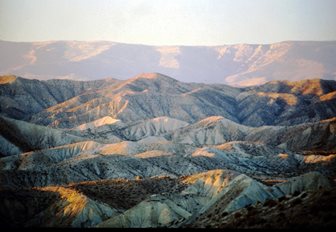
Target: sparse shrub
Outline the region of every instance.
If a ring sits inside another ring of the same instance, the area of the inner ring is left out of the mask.
[[[287,199],[287,197],[285,196],[280,197],[279,200],[278,198],[279,202],[281,202]]]
[[[263,224],[267,222],[264,218],[256,218],[255,220],[255,224]]]
[[[281,203],[278,207],[278,210],[284,210],[285,208],[286,207],[282,204]]]
[[[228,212],[223,212],[221,216],[224,217],[226,217],[228,214]]]
[[[328,190],[326,191],[324,191],[322,195],[323,196],[329,196],[331,192]]]
[[[252,210],[254,208],[251,204],[246,207],[247,211]]]
[[[274,206],[278,205],[278,202],[274,200],[271,199],[271,200],[266,201],[264,204],[264,206],[270,207],[274,207]]]
[[[256,215],[257,215],[257,210],[256,209],[251,207],[251,208],[252,209],[248,210],[247,217],[252,217]]]
[[[277,217],[276,221],[279,222],[283,221],[283,218],[285,218],[279,215],[279,217]],[[283,214],[283,213],[282,212],[282,214]]]
[[[234,214],[235,219],[236,218],[239,218],[243,215],[239,212],[238,212]]]
[[[250,227],[251,227],[255,225],[255,221],[253,220],[248,220],[247,224],[249,228]]]
[[[325,216],[324,214],[323,220],[326,222],[332,221],[336,218],[333,217],[335,216],[331,214],[326,214]]]
[[[299,191],[295,191],[293,194],[294,197],[298,196],[300,193]]]
[[[291,205],[294,206],[299,204],[303,202],[302,201],[301,198],[295,198],[297,199],[293,200]]]
[[[267,223],[264,224],[263,228],[272,228],[275,226],[272,224],[267,222]]]
[[[301,195],[301,198],[303,198],[307,197],[308,194],[305,192]]]

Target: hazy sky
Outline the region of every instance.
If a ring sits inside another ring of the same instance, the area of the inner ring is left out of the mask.
[[[241,43],[269,43],[287,40],[336,40],[336,0],[0,0],[0,40],[19,41],[72,40],[107,40],[128,43],[137,43],[155,45],[215,45]]]

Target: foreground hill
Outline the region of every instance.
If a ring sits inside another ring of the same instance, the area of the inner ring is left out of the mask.
[[[318,173],[312,172],[286,180],[282,183],[271,186],[267,186],[245,175],[228,170],[219,169],[173,179],[169,178],[156,178],[132,180],[119,179],[90,182],[83,182],[62,186],[37,187],[30,189],[11,189],[1,188],[0,193],[0,201],[2,205],[0,212],[0,225],[8,227],[51,227],[145,227],[210,227],[219,222],[222,216],[227,220],[239,213],[241,217],[246,216],[240,211],[253,208],[255,212],[262,205],[280,204],[285,199],[293,199],[282,208],[283,213],[290,206],[298,205],[296,196],[319,195],[319,191],[328,192],[334,199],[334,194],[330,194],[330,184],[328,180]],[[309,197],[309,207],[313,208],[310,203],[315,201]],[[228,227],[236,221],[229,221]],[[283,224],[282,227],[289,227]]]
[[[335,79],[336,65],[336,41],[317,42],[289,41],[271,44],[243,44],[216,46],[153,46],[124,44],[105,41],[88,42],[72,41],[57,41],[26,43],[0,41],[0,74],[14,73],[25,77],[42,79],[61,78],[69,78],[91,80],[104,78],[110,76],[116,78],[125,79],[139,73],[153,71],[164,73],[177,79],[189,82],[220,83],[241,86],[247,86],[264,83],[273,80],[298,80],[314,78]]]

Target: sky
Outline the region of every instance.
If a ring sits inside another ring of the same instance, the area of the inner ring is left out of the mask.
[[[0,0],[0,40],[15,41],[26,41],[73,40],[88,41],[101,40],[137,44],[160,45],[218,45],[244,43],[254,44],[259,43],[272,43],[290,40],[313,40],[317,41],[336,40],[336,0],[330,0]]]

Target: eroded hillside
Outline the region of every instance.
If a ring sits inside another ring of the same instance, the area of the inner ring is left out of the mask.
[[[124,81],[110,79],[88,82],[61,80],[37,81],[14,76],[0,76],[0,199],[1,203],[0,222],[1,226],[24,227],[38,226],[47,227],[221,227],[264,228],[273,225],[287,228],[294,225],[299,227],[316,226],[325,222],[327,227],[335,226],[325,212],[334,215],[336,209],[323,203],[334,197],[329,190],[335,188],[336,164],[336,82],[316,79],[303,81],[273,81],[263,85],[245,88],[236,88],[224,85],[211,85],[192,83],[184,83],[159,73],[145,73]],[[281,214],[287,214],[294,218],[286,224],[281,224]],[[311,211],[317,207],[319,200],[327,210],[320,209],[321,215]],[[303,213],[308,214],[310,224],[301,218]]]

